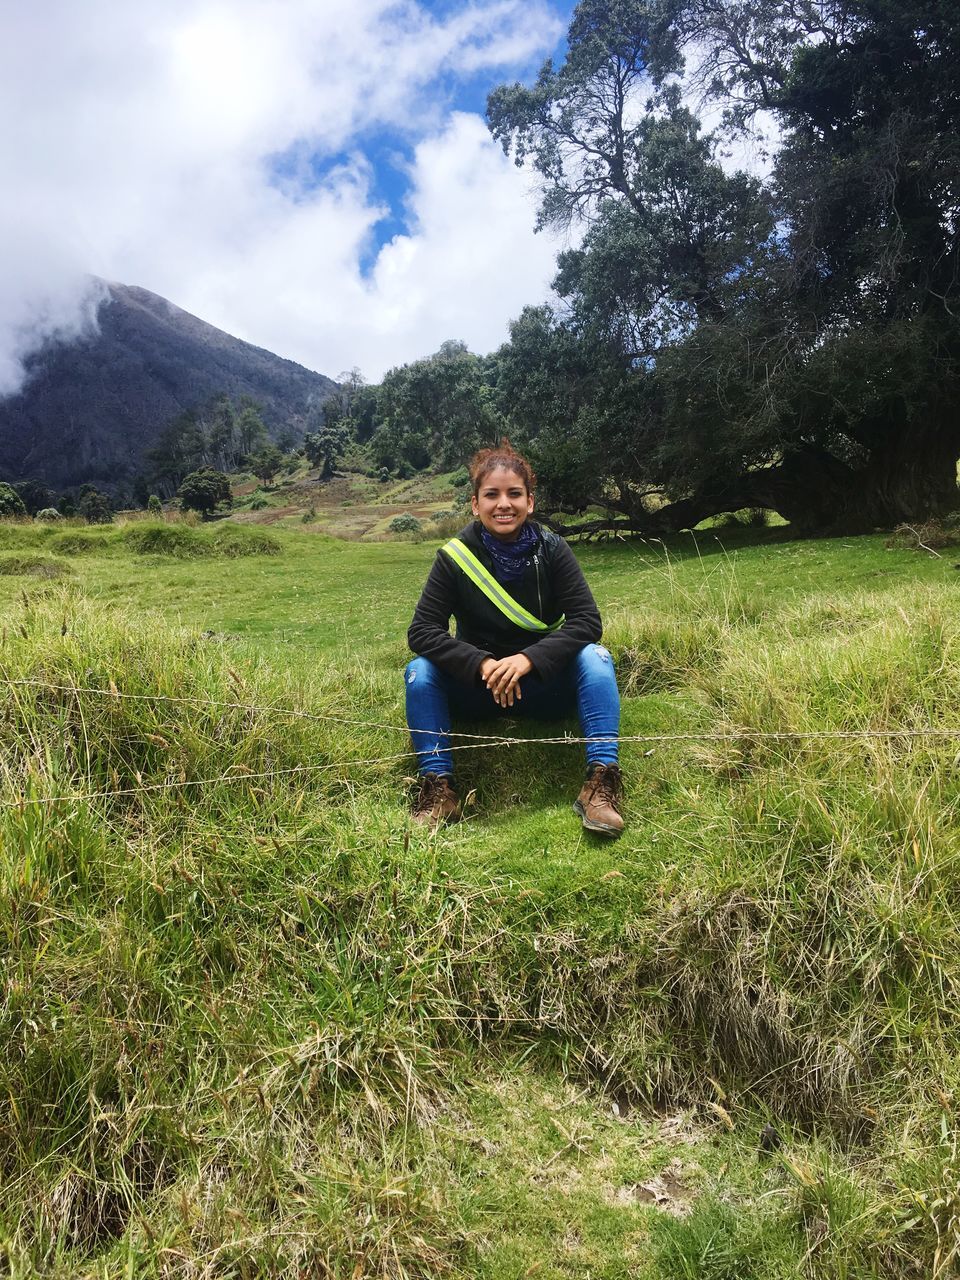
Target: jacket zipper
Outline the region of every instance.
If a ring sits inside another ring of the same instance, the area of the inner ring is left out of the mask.
[[[536,572],[538,599],[538,617],[543,621],[543,613],[541,593],[540,582],[539,555],[535,554],[533,558]]]

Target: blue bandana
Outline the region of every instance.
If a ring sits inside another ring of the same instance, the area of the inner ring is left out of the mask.
[[[515,541],[507,542],[499,539],[481,527],[481,539],[493,562],[495,576],[499,582],[509,582],[518,581],[523,575],[530,562],[532,554],[538,543],[538,533],[525,521]]]

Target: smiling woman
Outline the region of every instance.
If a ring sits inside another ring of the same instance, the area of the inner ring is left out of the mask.
[[[471,464],[473,522],[440,550],[418,603],[407,637],[416,656],[405,672],[407,718],[418,759],[420,786],[413,813],[415,820],[431,827],[459,816],[450,743],[451,715],[482,720],[509,714],[548,719],[576,710],[587,745],[587,778],[573,806],[588,830],[615,837],[624,829],[620,811],[621,779],[618,765],[619,697],[611,655],[599,644],[602,619],[573,553],[559,536],[533,522],[535,478],[529,463],[504,440],[499,447],[480,451]],[[451,614],[457,620],[456,636],[448,632]]]

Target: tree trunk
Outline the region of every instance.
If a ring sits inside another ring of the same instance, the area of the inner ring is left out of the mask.
[[[698,492],[649,513],[633,515],[629,520],[599,519],[561,529],[566,533],[591,533],[615,529],[658,536],[692,528],[703,520],[727,512],[756,507],[775,510],[803,536],[857,534],[943,516],[960,507],[960,492],[957,485],[957,460],[960,453],[960,433],[951,426],[927,431],[922,438],[902,431],[887,449],[876,449],[864,467],[854,468],[815,446],[793,452],[780,463],[702,487]]]

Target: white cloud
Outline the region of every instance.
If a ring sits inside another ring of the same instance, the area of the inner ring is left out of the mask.
[[[84,272],[145,286],[237,335],[330,373],[357,363],[372,377],[391,364],[427,353],[446,337],[462,337],[479,350],[495,345],[522,304],[545,296],[555,248],[532,233],[535,203],[527,181],[493,146],[478,116],[450,113],[438,87],[450,74],[488,72],[493,84],[548,52],[561,30],[545,1],[493,0],[465,3],[440,19],[408,0],[149,0],[130,6],[120,0],[50,1],[5,13],[5,38],[0,50],[0,114],[19,123],[0,134],[0,174],[7,197],[0,219],[0,392],[11,390],[20,358],[42,332],[74,330],[87,319],[81,301]],[[382,212],[361,146],[371,132],[385,125],[416,145],[410,169],[410,230],[385,247],[367,279],[358,264]],[[350,154],[313,189],[308,156]],[[279,183],[272,162],[281,153],[291,161]]]
[[[441,132],[417,145],[411,167],[410,232],[396,237],[382,248],[368,279],[361,278],[356,263],[376,215],[367,198],[363,168],[348,171],[293,211],[283,207],[275,221],[262,215],[257,241],[248,240],[236,262],[224,261],[206,269],[197,263],[196,293],[198,310],[223,326],[229,316],[243,336],[256,340],[260,298],[247,290],[248,277],[256,278],[273,296],[275,348],[310,366],[321,365],[333,374],[358,362],[368,378],[378,376],[388,367],[435,351],[446,338],[463,338],[473,350],[488,351],[507,338],[506,324],[526,303],[544,298],[553,272],[557,243],[530,233],[535,201],[526,177],[494,146],[478,116],[456,113]]]

